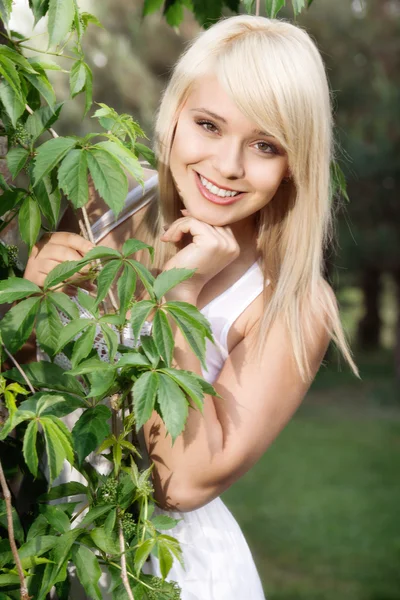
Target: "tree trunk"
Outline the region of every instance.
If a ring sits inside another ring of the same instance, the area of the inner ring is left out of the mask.
[[[362,278],[361,285],[364,297],[365,314],[359,323],[358,330],[358,342],[361,349],[374,349],[378,347],[380,342],[380,333],[382,324],[379,312],[379,304],[381,291],[382,287],[380,279],[380,271],[372,267],[367,267],[363,273]]]
[[[397,320],[395,328],[395,349],[394,351],[395,369],[396,378],[400,385],[400,270],[398,270],[393,272],[393,276],[396,286],[397,308]]]

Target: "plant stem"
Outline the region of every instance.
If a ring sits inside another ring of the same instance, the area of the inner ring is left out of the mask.
[[[34,388],[32,385],[29,379],[19,364],[5,346],[2,342],[2,346],[5,351],[7,355],[14,364],[17,369],[20,373],[21,375],[24,379],[27,385],[32,393],[33,395],[35,392]]]
[[[54,129],[50,128],[48,128],[48,130],[54,138],[55,138],[59,137],[57,133],[56,133]],[[26,104],[25,107],[25,108],[31,115],[35,113],[34,112],[30,107],[30,106]]]
[[[67,58],[76,61],[77,59],[78,58],[72,56],[58,53],[54,52],[44,51],[34,47],[23,45],[22,44],[18,47],[25,49],[31,50],[40,53],[48,55],[52,55],[57,56],[63,58]]]
[[[10,545],[20,580],[20,596],[21,600],[30,600],[31,597],[28,595],[28,591],[20,558],[18,552],[14,536],[13,518],[12,511],[11,495],[5,478],[3,468],[0,460],[0,480],[2,491],[6,505],[7,520],[8,528],[8,533]]]
[[[132,572],[127,571],[127,575],[131,578],[138,582],[145,587],[150,590],[155,591],[155,588],[154,588],[142,581],[137,577],[131,573]],[[121,570],[121,566],[111,561],[109,563],[98,561],[102,564],[109,564],[115,567],[120,570]]]
[[[124,587],[127,593],[129,600],[135,600],[132,590],[129,584],[127,569],[126,563],[125,546],[125,540],[124,536],[121,522],[118,516],[119,524],[118,522],[119,530],[119,542],[121,554],[121,578],[123,582]]]
[[[256,0],[256,7],[255,11],[256,16],[259,16],[260,14],[260,0]]]

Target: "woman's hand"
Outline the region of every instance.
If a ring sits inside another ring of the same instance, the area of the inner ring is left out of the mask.
[[[190,234],[193,238],[191,242],[181,250],[164,265],[164,271],[174,268],[196,269],[196,273],[189,279],[176,286],[169,295],[173,294],[174,298],[180,296],[196,299],[204,285],[240,255],[240,248],[229,226],[213,226],[198,220],[190,215],[187,210],[183,210],[184,217],[177,219],[160,238],[164,242],[178,243],[185,234]]]
[[[50,234],[46,234],[34,245],[25,269],[24,277],[39,286],[43,286],[46,277],[50,271],[60,263],[67,261],[72,261],[81,260],[84,255],[96,245],[93,244],[76,233],[58,232]],[[91,267],[88,265],[68,280],[72,283],[81,275],[85,275]],[[93,291],[96,287],[88,281],[80,283],[80,287],[83,287],[89,291]],[[67,285],[61,290],[71,295],[76,293],[76,289]]]

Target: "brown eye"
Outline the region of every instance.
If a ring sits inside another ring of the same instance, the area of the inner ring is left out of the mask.
[[[274,154],[278,154],[278,149],[272,144],[265,142],[258,142],[254,145],[257,146],[261,146],[263,147],[258,149],[260,149],[262,153],[266,154],[270,154],[270,153]]]
[[[203,128],[206,131],[213,133],[218,130],[217,128],[212,122],[204,120],[198,120],[200,121],[196,121],[196,124]],[[207,127],[210,126],[211,128]]]

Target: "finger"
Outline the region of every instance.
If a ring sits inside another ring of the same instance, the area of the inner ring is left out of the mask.
[[[49,243],[43,248],[37,257],[37,260],[42,260],[49,259],[54,260],[58,262],[73,261],[78,261],[82,259],[82,255],[78,251],[73,249],[69,247],[61,246],[58,244]]]
[[[96,245],[77,234],[68,232],[56,232],[52,234],[50,239],[50,243],[59,245],[69,247],[80,253],[82,257],[90,250],[94,248]]]
[[[184,217],[174,221],[170,227],[161,237],[164,241],[173,241],[171,242],[179,241],[185,233],[190,233],[194,237],[200,235],[213,235],[213,228],[211,226],[191,217]]]

